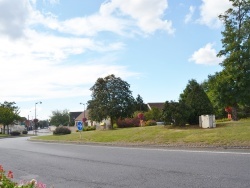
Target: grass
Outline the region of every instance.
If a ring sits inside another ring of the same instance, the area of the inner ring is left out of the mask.
[[[5,138],[9,136],[9,135],[4,134],[0,134],[0,138]]]
[[[212,129],[203,129],[195,127],[187,127],[181,128],[169,126],[157,126],[145,127],[127,128],[111,130],[99,131],[88,131],[80,133],[74,133],[67,135],[55,136],[57,135],[35,137],[32,139],[60,141],[83,142],[113,143],[124,144],[147,144],[164,145],[168,144],[179,145],[194,145],[192,144],[201,145],[230,146],[250,146],[250,119],[233,122],[225,122],[217,123],[217,127]]]

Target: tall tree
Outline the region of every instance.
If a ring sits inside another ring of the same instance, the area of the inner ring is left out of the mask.
[[[61,125],[65,126],[69,124],[69,111],[65,109],[66,110],[60,111],[58,110],[52,111],[52,116],[50,116],[50,124],[53,125],[57,126]]]
[[[200,84],[198,84],[196,80],[190,80],[188,84],[182,94],[180,94],[180,103],[184,103],[189,106],[193,109],[193,112],[190,114],[189,121],[190,124],[198,124],[199,122],[199,116],[201,115],[208,114],[212,114],[213,112],[213,107],[211,102]]]
[[[1,104],[0,102],[0,124],[1,122],[4,126],[4,130],[3,130],[5,134],[6,125],[7,127],[7,129],[9,129],[9,125],[13,123],[15,120],[19,120],[20,119],[19,112],[19,108],[16,106],[14,105],[17,103],[13,102],[9,102],[5,101],[5,102]]]
[[[230,88],[228,88],[228,84],[226,83],[227,79],[224,79],[225,77],[223,70],[222,72],[218,72],[214,74],[216,75],[209,75],[207,80],[205,80],[202,84],[202,86],[207,95],[211,102],[213,106],[215,115],[218,118],[224,118],[226,115],[225,109],[227,102],[222,100],[226,98],[224,97],[229,94],[230,90]]]
[[[138,94],[135,100],[135,111],[137,111],[146,112],[148,109],[147,105],[145,104],[141,96]]]
[[[232,3],[232,8],[230,8],[223,14],[218,17],[223,21],[225,29],[222,33],[222,50],[218,54],[219,57],[223,56],[225,59],[221,64],[224,69],[223,70],[220,79],[223,82],[220,84],[226,84],[226,86],[219,85],[223,88],[220,91],[221,96],[220,99],[224,104],[226,106],[232,106],[232,119],[237,121],[237,108],[241,105],[250,105],[250,0],[230,0]]]
[[[91,119],[92,120],[100,122],[104,119],[110,118],[111,123],[111,127],[107,127],[111,129],[113,128],[113,123],[119,118],[132,117],[134,110],[134,105],[135,101],[130,90],[130,85],[125,81],[118,77],[116,77],[112,74],[103,78],[98,78],[95,84],[90,89],[92,92],[92,100],[88,100],[88,109],[90,110],[89,114]]]

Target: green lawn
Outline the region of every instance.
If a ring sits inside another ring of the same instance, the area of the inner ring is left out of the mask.
[[[171,144],[185,145],[186,144],[190,145],[192,144],[205,145],[228,146],[250,146],[250,119],[248,120],[243,120],[236,122],[229,122],[217,123],[217,127],[212,129],[204,129],[192,127],[179,128],[175,128],[170,126],[160,126],[142,127],[110,130],[100,131],[90,131],[79,133],[73,133],[69,135],[56,136],[54,135],[50,136],[46,136],[34,137],[32,139],[46,140],[61,141],[84,142],[114,143],[125,144],[154,144],[158,145]]]
[[[9,136],[9,135],[4,134],[0,134],[0,138],[5,138]]]

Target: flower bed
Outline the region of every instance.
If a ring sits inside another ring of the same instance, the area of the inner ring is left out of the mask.
[[[7,175],[6,175],[4,170],[1,164],[0,166],[0,188],[46,188],[46,184],[40,183],[42,182],[37,182],[37,180],[33,179],[30,181],[26,181],[24,180],[19,183],[19,184],[15,182],[12,180],[14,176],[12,171],[8,171]]]

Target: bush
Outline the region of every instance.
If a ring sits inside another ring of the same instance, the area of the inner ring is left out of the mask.
[[[171,102],[166,101],[164,106],[163,113],[163,118],[164,122],[170,122],[175,126],[185,126],[188,121],[189,118],[191,113],[192,113],[192,108],[191,110],[190,106],[189,106],[182,102],[178,102],[170,101]]]
[[[140,125],[140,119],[136,117],[137,118],[131,118],[119,119],[117,122],[117,127],[120,128],[136,127],[139,127]]]
[[[13,136],[19,136],[20,134],[20,132],[18,131],[14,131],[10,132],[10,135]]]
[[[84,127],[83,131],[87,131],[96,130],[96,127],[94,126],[87,126],[85,127]]]
[[[57,127],[55,130],[54,132],[53,130],[53,134],[56,135],[60,135],[71,134],[71,130],[66,127],[60,126],[61,127]]]
[[[145,126],[152,126],[157,125],[156,121],[154,120],[148,120],[147,122],[146,120]]]
[[[22,130],[22,134],[28,134],[28,131],[24,130],[23,132]]]

